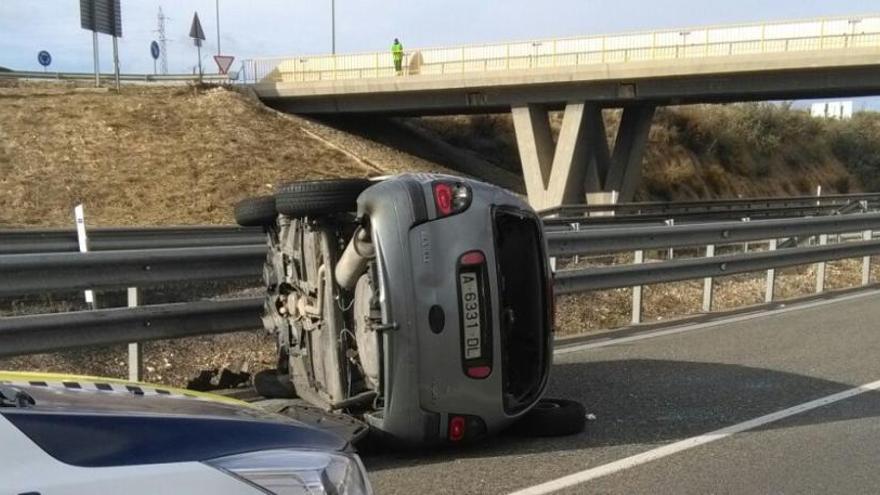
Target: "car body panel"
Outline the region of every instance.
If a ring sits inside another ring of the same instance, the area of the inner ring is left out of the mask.
[[[0,372],[0,390],[8,400],[16,395],[29,398],[18,406],[0,407],[0,477],[3,489],[13,489],[12,493],[70,494],[77,493],[119,493],[121,485],[129,495],[160,493],[212,493],[255,494],[264,492],[223,471],[206,465],[204,461],[237,454],[280,449],[343,453],[349,450],[348,442],[336,435],[234,399],[211,394],[115,379],[43,373]]]
[[[61,462],[41,449],[2,415],[0,417],[0,476],[4,493],[39,493],[43,495],[78,495],[86,493],[92,495],[119,494],[123,487],[126,495],[150,495],[158,493],[220,493],[234,495],[256,495],[264,492],[244,483],[239,482],[224,473],[198,462],[170,463],[136,466],[105,467],[98,469],[75,466]]]

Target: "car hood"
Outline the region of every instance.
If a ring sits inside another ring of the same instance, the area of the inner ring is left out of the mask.
[[[334,434],[311,427],[290,418],[268,412],[240,401],[216,395],[125,381],[81,376],[0,372],[0,388],[7,397],[21,391],[34,400],[32,405],[0,407],[0,414],[53,456],[69,464],[92,467],[169,462],[199,461],[232,454],[266,449],[293,448],[336,451],[346,449],[347,442]]]

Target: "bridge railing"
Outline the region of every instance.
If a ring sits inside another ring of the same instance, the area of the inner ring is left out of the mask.
[[[535,40],[505,43],[406,50],[401,72],[396,71],[390,51],[350,54],[270,58],[246,60],[243,65],[243,77],[250,82],[311,82],[315,81],[420,76],[564,67],[612,63],[806,51],[880,47],[880,15],[828,18],[770,23],[674,29],[614,35]]]

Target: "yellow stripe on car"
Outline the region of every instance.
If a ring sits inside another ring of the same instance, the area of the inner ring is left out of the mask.
[[[64,386],[64,384],[77,384],[81,387],[91,388],[98,384],[116,385],[122,387],[135,387],[153,395],[181,396],[186,397],[251,407],[249,403],[220,395],[178,388],[111,378],[66,374],[31,372],[0,371],[0,383],[19,384],[29,384],[33,382],[41,382],[49,386]],[[78,388],[76,387],[66,386],[65,388]],[[128,393],[132,392],[128,389],[124,390]]]

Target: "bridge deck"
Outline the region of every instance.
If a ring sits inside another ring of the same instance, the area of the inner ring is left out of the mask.
[[[647,100],[658,104],[816,97],[870,94],[880,91],[873,69],[880,60],[880,16],[842,18],[668,30],[655,32],[416,50],[409,51],[401,72],[396,71],[389,53],[380,52],[361,54],[246,60],[244,78],[253,81],[258,95],[290,111],[310,113],[347,112],[375,112],[421,114],[502,111],[520,103],[558,105],[572,101],[596,101],[613,107]]]

